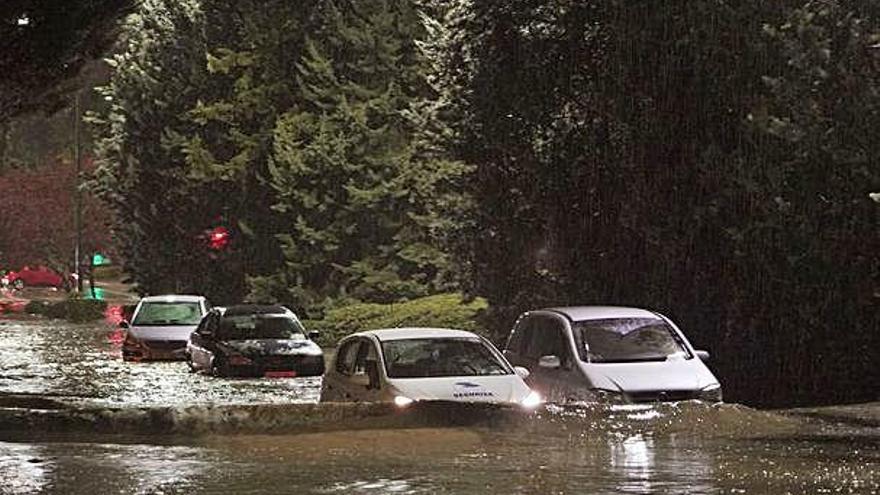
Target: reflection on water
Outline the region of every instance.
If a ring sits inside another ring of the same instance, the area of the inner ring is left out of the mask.
[[[748,494],[876,493],[880,488],[880,434],[873,428],[854,429],[804,420],[768,424],[766,414],[737,408],[684,406],[657,409],[661,417],[653,420],[609,420],[604,424],[588,411],[561,417],[553,413],[489,426],[346,430],[343,423],[338,431],[299,434],[217,435],[181,437],[154,436],[130,438],[118,435],[72,434],[39,437],[0,432],[8,443],[0,443],[0,493],[186,493],[191,494],[372,493],[510,493],[514,494],[549,493],[671,493]],[[733,430],[669,428],[668,413],[682,409],[695,409],[677,418],[705,417],[711,423],[740,423]],[[717,422],[708,418],[729,415],[737,419]]]
[[[37,493],[43,490],[51,480],[52,470],[53,465],[46,461],[43,447],[34,445],[0,442],[0,493],[11,495]]]
[[[89,495],[111,493],[166,494],[191,493],[208,471],[223,468],[225,462],[204,449],[185,446],[172,446],[139,444],[69,443],[65,442],[34,445],[0,442],[0,493],[7,494],[59,493]]]
[[[224,380],[190,374],[183,363],[124,364],[118,356],[118,342],[110,327],[0,322],[0,393],[27,393],[54,397],[69,405],[114,407],[102,420],[124,422],[157,422],[157,409],[136,409],[158,405],[182,426],[187,436],[98,434],[92,429],[54,431],[0,430],[0,494],[49,493],[94,495],[106,493],[231,494],[317,493],[322,494],[548,493],[631,494],[667,493],[748,494],[877,493],[880,489],[880,432],[875,428],[855,428],[764,412],[736,405],[689,403],[626,406],[586,404],[550,406],[538,414],[498,416],[469,407],[417,415],[417,407],[394,415],[369,409],[296,405],[316,401],[320,380]],[[212,434],[214,424],[250,424],[233,435]],[[19,411],[7,395],[5,407]],[[315,425],[305,434],[298,425]],[[57,414],[73,414],[77,411],[58,410]]]
[[[219,379],[190,372],[184,362],[127,363],[121,360],[121,335],[118,329],[106,324],[90,325],[73,325],[60,322],[24,322],[0,321],[0,392],[26,394],[56,395],[68,398],[68,402],[107,406],[136,406],[141,407],[204,404],[292,403],[317,401],[321,378],[273,379]]]

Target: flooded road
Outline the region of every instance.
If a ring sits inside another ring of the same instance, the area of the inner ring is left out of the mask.
[[[725,494],[880,493],[880,428],[855,427],[729,405],[708,405],[696,402],[637,406],[551,406],[536,414],[492,414],[476,410],[390,413],[336,410],[314,406],[320,384],[319,379],[225,380],[190,374],[183,363],[122,363],[113,329],[106,327],[0,321],[0,398],[13,394],[34,399],[45,398],[70,407],[59,412],[166,408],[171,411],[197,411],[169,433],[99,433],[83,428],[72,429],[7,427],[0,430],[0,494],[58,493],[63,494],[261,494],[500,493],[523,494],[580,493],[700,493]],[[242,420],[253,426],[230,434],[197,427],[247,408]],[[298,414],[318,416],[303,432],[272,427]],[[37,414],[20,405],[6,403],[5,410],[23,414]]]
[[[149,407],[154,406],[182,406],[198,404],[234,404],[316,402],[320,391],[320,378],[286,379],[220,379],[190,372],[183,362],[128,363],[121,360],[122,330],[106,325],[73,325],[60,322],[0,321],[0,393],[33,394],[45,397],[56,397],[66,402],[92,405]]]

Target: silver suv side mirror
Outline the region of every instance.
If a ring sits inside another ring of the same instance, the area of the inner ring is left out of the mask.
[[[557,369],[561,367],[561,361],[559,357],[555,355],[546,355],[540,357],[538,361],[538,366],[542,368],[551,369]]]

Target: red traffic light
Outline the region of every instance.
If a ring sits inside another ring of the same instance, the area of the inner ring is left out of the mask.
[[[210,248],[216,250],[224,249],[228,244],[230,240],[230,233],[228,229],[223,226],[217,226],[209,231],[208,239]]]

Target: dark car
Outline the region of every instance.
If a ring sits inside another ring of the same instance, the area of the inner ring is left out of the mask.
[[[322,349],[312,341],[318,336],[317,332],[307,332],[295,314],[285,307],[276,305],[238,305],[226,307],[216,307],[206,314],[190,337],[187,349],[189,364],[192,370],[208,372],[216,376],[267,376],[271,377],[320,376],[324,371],[324,361]]]

